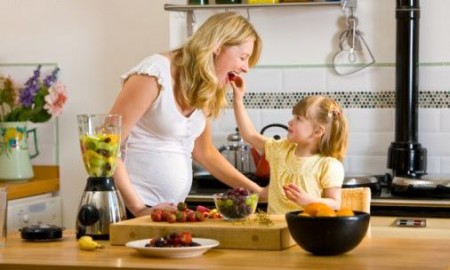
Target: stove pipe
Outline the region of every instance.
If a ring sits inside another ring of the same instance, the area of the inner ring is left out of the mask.
[[[396,45],[396,97],[395,120],[395,141],[391,143],[388,152],[387,167],[392,170],[394,176],[413,178],[419,178],[426,173],[427,157],[426,159],[427,150],[418,143],[418,97],[419,31],[419,23],[420,13],[419,0],[397,0],[396,17],[397,24]]]

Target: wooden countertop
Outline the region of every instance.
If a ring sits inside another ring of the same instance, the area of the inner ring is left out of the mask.
[[[28,180],[12,181],[0,181],[0,187],[4,186],[8,187],[8,199],[11,200],[42,194],[51,192],[55,192],[59,191],[59,166],[53,165],[44,166],[33,166],[34,174],[35,174],[34,178]]]
[[[371,224],[372,236],[365,238],[358,247],[346,254],[337,256],[313,256],[296,246],[280,251],[213,249],[198,257],[179,259],[171,259],[147,257],[141,255],[134,250],[121,246],[112,246],[105,242],[106,248],[94,251],[82,251],[78,249],[76,239],[72,230],[64,231],[64,236],[61,241],[36,243],[22,241],[18,232],[11,233],[8,237],[5,248],[0,248],[0,266],[1,270],[14,269],[143,269],[237,269],[242,270],[253,269],[257,270],[264,269],[406,269],[450,269],[450,226],[450,219],[426,219],[434,231],[430,236],[426,233],[428,228],[408,228],[403,235],[397,233],[390,225],[394,218],[382,218],[374,217]]]

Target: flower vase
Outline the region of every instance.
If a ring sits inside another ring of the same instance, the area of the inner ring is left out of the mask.
[[[27,122],[0,122],[0,180],[4,181],[25,180],[33,178],[34,176],[31,159],[37,157],[39,153],[37,145],[36,128],[27,130]],[[28,146],[28,137],[31,132],[34,143],[34,153],[29,153]]]

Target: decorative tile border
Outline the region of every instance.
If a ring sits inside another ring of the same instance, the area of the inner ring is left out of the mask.
[[[372,91],[336,92],[325,92],[319,91],[317,92],[295,92],[297,93],[287,92],[282,93],[276,92],[250,92],[245,95],[244,102],[247,109],[291,109],[295,104],[297,102],[303,98],[310,95],[323,95],[334,99],[344,108],[374,109],[387,108],[395,108],[395,91]],[[450,91],[419,91],[419,108],[450,108]],[[232,98],[232,94],[228,94],[228,99],[231,105]]]

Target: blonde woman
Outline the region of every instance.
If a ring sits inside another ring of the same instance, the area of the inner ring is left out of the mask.
[[[115,178],[115,182],[123,197],[127,210],[128,217],[147,215],[157,208],[172,207],[186,198],[192,185],[192,158],[217,178],[232,187],[242,187],[260,193],[263,189],[240,173],[218,152],[211,139],[211,119],[217,116],[226,105],[226,88],[230,81],[229,77],[245,73],[258,62],[261,50],[261,40],[254,28],[245,18],[235,12],[225,12],[213,15],[188,39],[182,47],[166,53],[151,55],[123,75],[123,87],[110,112],[123,115],[122,143],[123,147],[122,160],[118,162]]]
[[[311,96],[302,100],[294,106],[292,119],[288,123],[288,137],[277,141],[272,138],[265,137],[256,131],[244,107],[243,100],[245,85],[241,77],[237,76],[231,84],[234,90],[234,110],[240,133],[244,140],[260,151],[265,153],[266,158],[270,166],[270,182],[268,186],[268,214],[282,214],[303,208],[310,203],[317,202],[324,203],[334,209],[339,209],[341,202],[340,190],[344,179],[344,168],[342,162],[347,151],[348,129],[347,121],[340,106],[332,99],[321,96]]]

